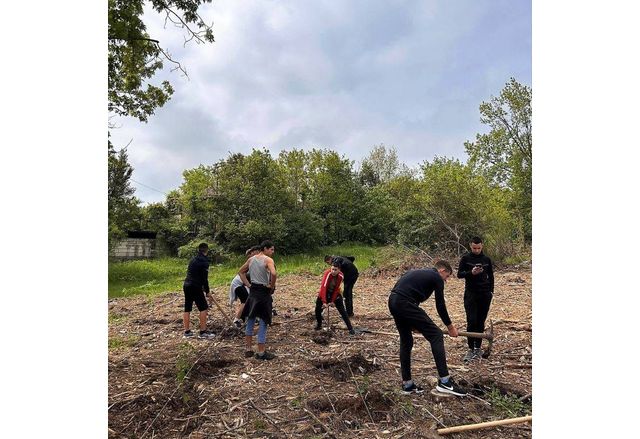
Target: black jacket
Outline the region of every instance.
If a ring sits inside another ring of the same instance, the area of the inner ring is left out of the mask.
[[[494,292],[494,274],[491,259],[481,252],[478,256],[470,252],[462,257],[459,264],[457,276],[459,278],[465,278],[465,292],[479,293]],[[481,264],[484,270],[483,272],[476,275],[472,275],[472,269],[476,264]]]
[[[400,295],[416,303],[420,303],[426,300],[435,292],[436,309],[443,322],[447,326],[452,323],[447,311],[444,294],[444,281],[435,268],[430,269],[416,269],[410,270],[403,274],[392,289],[392,293]]]
[[[200,253],[190,260],[188,267],[187,274],[184,282],[184,286],[189,287],[196,287],[201,288],[205,293],[209,293],[208,275],[209,261],[207,257]]]

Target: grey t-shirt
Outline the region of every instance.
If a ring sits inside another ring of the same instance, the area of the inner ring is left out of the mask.
[[[270,284],[271,274],[267,268],[266,263],[265,256],[257,255],[250,258],[249,263],[249,268],[248,272],[252,284],[260,284],[266,286]]]

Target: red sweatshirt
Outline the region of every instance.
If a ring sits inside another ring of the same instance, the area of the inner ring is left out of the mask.
[[[342,282],[345,276],[340,272],[335,276],[335,284],[333,289],[330,293],[330,301],[327,300],[327,288],[332,276],[331,275],[331,269],[327,269],[323,275],[321,286],[318,296],[324,304],[331,302],[332,304],[340,293],[340,287]]]

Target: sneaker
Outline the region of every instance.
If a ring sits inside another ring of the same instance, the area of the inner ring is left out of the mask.
[[[242,326],[242,320],[240,319],[235,319],[233,323],[234,323],[234,324],[237,328],[241,328]]]
[[[424,389],[414,383],[410,386],[405,386],[403,383],[401,393],[404,395],[409,395],[414,393],[417,394],[422,394],[424,391]]]
[[[244,354],[245,358],[250,358],[254,356],[254,351],[252,350],[246,350]]]
[[[314,328],[315,331],[318,331],[322,329],[322,328],[321,324],[317,324]]]
[[[271,360],[275,358],[276,356],[275,354],[265,351],[262,356],[258,353],[255,353],[255,358],[259,360]]]
[[[480,348],[475,348],[473,351],[473,359],[478,359],[482,357],[484,353],[484,351]]]
[[[473,349],[469,349],[465,355],[463,359],[464,362],[467,363],[473,360],[474,358],[474,354],[475,350]]]
[[[215,337],[215,335],[213,332],[206,330],[199,332],[198,338],[205,339],[210,339]]]
[[[350,335],[356,335],[356,331],[354,329],[350,329],[349,332]]]
[[[447,382],[445,383],[438,379],[438,383],[436,387],[436,390],[442,393],[446,393],[451,394],[458,396],[464,396],[468,393],[456,384],[452,378],[449,378]]]
[[[194,333],[190,330],[184,331],[183,338],[192,338],[194,337]]]

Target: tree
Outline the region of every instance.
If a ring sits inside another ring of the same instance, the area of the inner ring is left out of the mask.
[[[465,149],[469,156],[469,165],[495,185],[506,188],[511,192],[510,205],[512,213],[521,222],[522,236],[526,242],[531,243],[532,146],[531,103],[532,89],[519,83],[512,77],[498,97],[491,97],[490,102],[483,102],[480,106],[481,122],[491,127],[489,133],[476,135],[475,142],[465,142]]]
[[[127,228],[134,227],[140,216],[139,201],[133,196],[135,189],[130,186],[130,179],[133,169],[128,162],[128,158],[125,147],[117,152],[109,140],[108,142],[108,239],[110,249],[115,241],[123,237]]]
[[[110,113],[135,117],[144,122],[154,113],[155,109],[163,106],[171,97],[173,89],[167,80],[158,85],[147,83],[158,70],[163,68],[163,61],[168,61],[174,65],[173,71],[178,69],[187,74],[182,65],[177,61],[161,46],[160,41],[149,35],[142,19],[144,0],[109,0],[108,5],[108,108]],[[212,0],[149,0],[152,8],[165,16],[165,21],[183,29],[187,35],[185,43],[189,41],[204,43],[214,41],[212,30],[198,14],[199,7]]]
[[[362,162],[359,177],[361,183],[365,186],[370,187],[387,182],[393,178],[400,175],[410,175],[411,172],[407,166],[399,161],[395,147],[386,148],[383,143],[374,147],[366,158]]]

